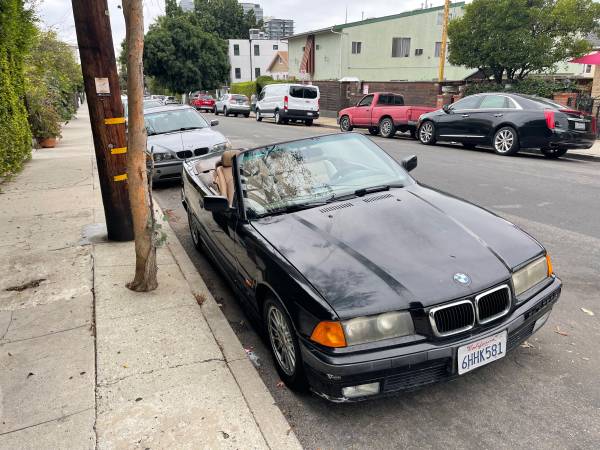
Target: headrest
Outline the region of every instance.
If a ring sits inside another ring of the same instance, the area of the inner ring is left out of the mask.
[[[239,150],[226,150],[222,155],[221,159],[223,167],[232,167],[232,165],[233,157],[239,154]]]

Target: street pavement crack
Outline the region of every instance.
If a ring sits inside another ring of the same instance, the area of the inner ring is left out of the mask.
[[[2,336],[1,338],[0,336],[0,341],[4,339],[7,334],[9,330],[13,320],[13,316],[14,312],[12,310],[10,313],[10,319],[5,331],[4,332]]]
[[[62,330],[55,331],[36,336],[21,339],[11,340],[6,341],[1,343],[0,345],[2,345],[12,343],[16,343],[20,342],[27,341],[53,335],[70,331],[89,326],[88,324],[84,324],[82,325]],[[11,315],[11,319],[12,321],[12,317]]]
[[[82,410],[78,411],[58,417],[41,422],[23,427],[8,431],[0,433],[0,436],[2,436],[21,431],[38,426],[52,422],[63,420],[81,413],[94,409],[93,407],[89,407]]]

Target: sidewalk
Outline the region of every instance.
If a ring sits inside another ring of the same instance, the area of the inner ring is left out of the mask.
[[[0,188],[0,232],[4,239],[0,246],[0,375],[0,449],[123,448],[301,448],[297,440],[200,277],[163,217],[159,216],[170,242],[158,250],[159,289],[147,294],[131,292],[123,286],[134,275],[134,243],[107,243],[87,107],[63,131],[63,137],[57,148],[37,151],[22,173]]]

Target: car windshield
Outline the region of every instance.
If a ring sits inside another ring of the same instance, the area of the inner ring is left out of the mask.
[[[163,106],[163,104],[161,101],[157,100],[151,100],[147,101],[144,101],[143,106],[143,108],[144,110],[154,108]]]
[[[270,146],[241,153],[239,157],[239,171],[242,183],[244,204],[250,218],[254,218],[338,200],[348,196],[363,195],[372,190],[385,190],[397,187],[402,187],[413,182],[407,172],[379,147],[364,136],[356,134],[340,134],[328,136],[318,137]]]
[[[178,109],[145,114],[144,118],[146,127],[149,135],[163,134],[172,132],[203,128],[208,127],[208,124],[202,116],[192,109],[188,108]]]

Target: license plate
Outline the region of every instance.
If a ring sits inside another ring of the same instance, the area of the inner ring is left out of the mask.
[[[586,124],[582,122],[575,122],[575,130],[585,130],[586,128]]]
[[[458,364],[458,373],[461,375],[505,356],[506,350],[507,332],[506,330],[500,333],[463,346],[459,347],[457,360]]]
[[[312,116],[314,114],[312,112],[308,112],[307,114],[308,116]]]

